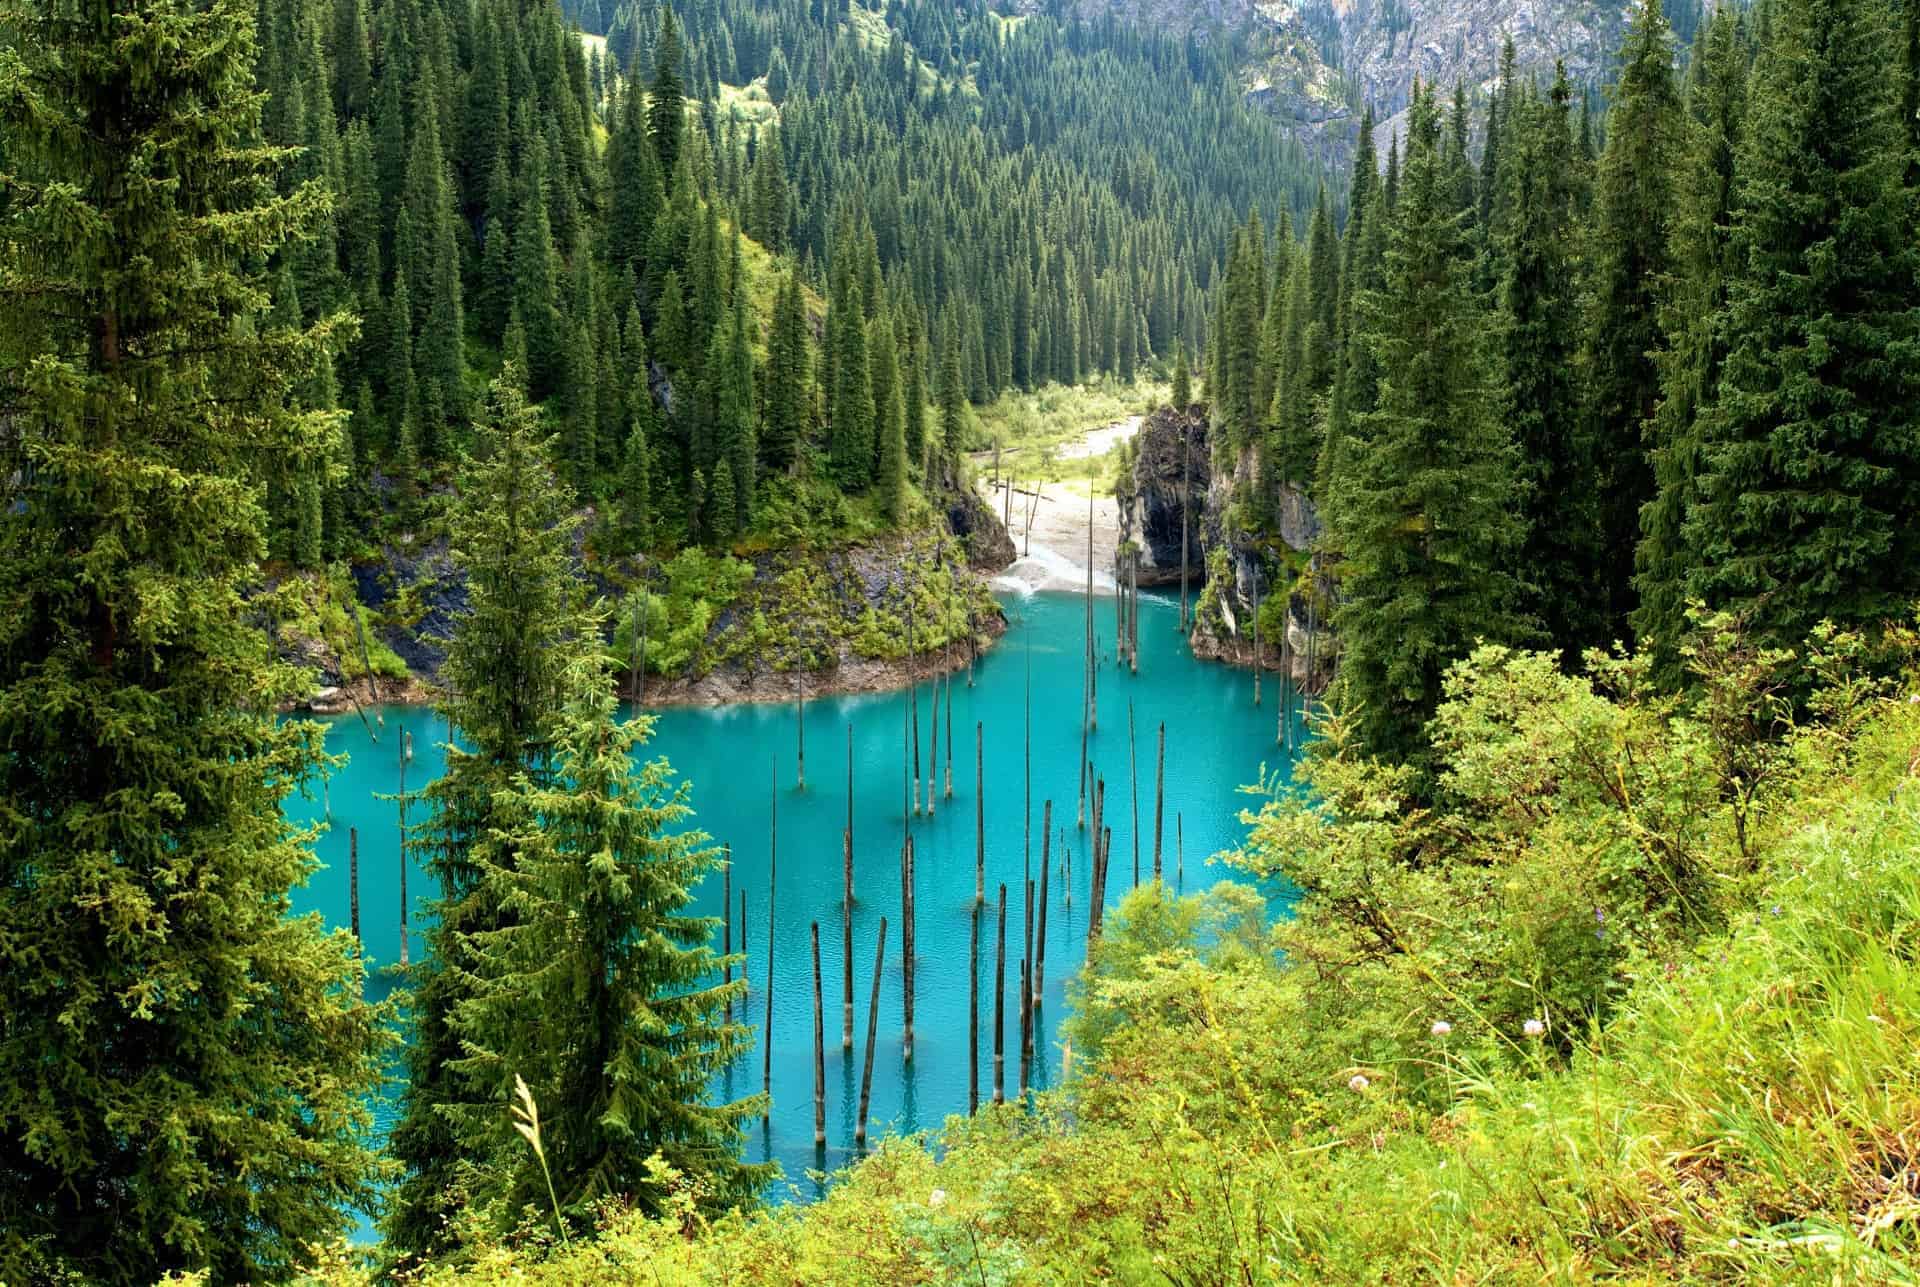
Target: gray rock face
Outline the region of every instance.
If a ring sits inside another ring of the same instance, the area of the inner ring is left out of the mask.
[[[1089,18],[1111,12],[1136,23],[1205,38],[1216,33],[1243,41],[1242,86],[1249,98],[1279,117],[1308,151],[1339,172],[1350,162],[1362,104],[1376,111],[1376,142],[1383,158],[1390,138],[1401,128],[1415,78],[1449,93],[1457,82],[1477,101],[1497,80],[1503,39],[1512,37],[1518,75],[1550,81],[1556,59],[1564,61],[1572,84],[1597,90],[1607,79],[1631,7],[1588,0],[1073,0],[1078,13]]]
[[[1176,584],[1180,579],[1183,513],[1186,521],[1187,563],[1195,584],[1205,576],[1204,506],[1211,480],[1206,418],[1202,415],[1162,408],[1147,418],[1137,431],[1134,479],[1140,532],[1147,556],[1141,570],[1141,584]]]
[[[981,571],[997,571],[1011,564],[1017,556],[1017,551],[999,515],[971,489],[964,485],[952,461],[943,457],[937,460],[935,470],[938,476],[931,491],[935,503],[943,507],[948,528],[964,545],[969,566]]]

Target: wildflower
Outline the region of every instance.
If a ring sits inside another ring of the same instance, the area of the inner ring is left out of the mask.
[[[1348,1082],[1349,1088],[1356,1093],[1364,1093],[1370,1085],[1368,1077],[1357,1073]]]
[[[1780,905],[1776,904],[1771,907],[1771,914],[1776,917],[1782,916],[1782,909]]]
[[[1530,1038],[1538,1038],[1544,1034],[1545,1026],[1543,1022],[1536,1018],[1528,1018],[1523,1025],[1523,1033]]]
[[[1449,1035],[1452,1029],[1450,1023],[1444,1020],[1435,1020],[1431,1026],[1430,1031],[1431,1035],[1436,1038],[1443,1038]]]
[[[940,1188],[935,1188],[930,1192],[928,1203],[929,1207],[938,1207],[943,1205],[946,1200],[947,1195],[945,1190]]]

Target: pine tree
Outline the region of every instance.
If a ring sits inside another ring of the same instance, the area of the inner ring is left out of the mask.
[[[1716,332],[1714,319],[1726,302],[1727,282],[1734,268],[1731,233],[1735,198],[1735,160],[1746,117],[1749,58],[1740,20],[1730,12],[1718,11],[1702,31],[1690,69],[1688,149],[1678,186],[1679,208],[1674,223],[1675,288],[1661,320],[1667,343],[1659,356],[1663,396],[1650,433],[1657,490],[1653,501],[1642,510],[1635,585],[1640,600],[1632,623],[1644,646],[1653,647],[1662,679],[1675,684],[1682,678],[1679,647],[1689,628],[1687,580],[1694,556],[1684,545],[1684,521],[1695,501],[1699,448],[1694,422],[1701,408],[1714,402],[1725,357],[1725,336]]]
[[[659,172],[666,186],[676,183],[683,135],[685,93],[681,76],[682,48],[671,5],[662,4],[660,8],[659,26],[655,45],[656,57],[653,81],[649,93],[648,118],[649,132],[659,164]]]
[[[765,428],[760,440],[761,453],[768,466],[777,471],[788,469],[796,458],[807,429],[810,400],[808,338],[802,290],[797,271],[784,280],[777,295],[769,336],[764,398]]]
[[[1531,93],[1507,101],[1507,150],[1503,172],[1507,194],[1500,200],[1506,231],[1500,240],[1500,257],[1507,266],[1499,290],[1504,415],[1524,463],[1526,536],[1519,560],[1536,584],[1531,606],[1564,663],[1577,666],[1585,649],[1606,644],[1608,555],[1601,545],[1600,516],[1593,502],[1595,454],[1588,423],[1582,420],[1574,371],[1577,341],[1577,230],[1570,84],[1558,67],[1546,101]]]
[[[281,811],[285,792],[321,771],[319,729],[274,713],[309,685],[260,629],[261,487],[324,455],[340,416],[291,409],[293,388],[314,376],[345,327],[331,316],[303,331],[275,325],[264,307],[271,257],[329,216],[316,184],[274,196],[278,154],[263,148],[252,7],[141,3],[59,10],[8,0],[0,9],[8,46],[0,80],[9,194],[0,207],[0,373],[15,471],[0,522],[0,582],[8,609],[0,629],[0,814],[0,956],[0,1278],[16,1282],[147,1282],[181,1270],[228,1282],[284,1278],[376,1201],[367,1099],[382,1079],[385,1011],[361,1000],[363,966],[347,937],[288,914],[290,888],[307,877],[314,858]]]
[[[884,314],[873,323],[870,337],[873,392],[876,412],[874,429],[877,445],[875,475],[881,507],[891,523],[899,524],[904,516],[906,505],[906,448],[901,391],[899,385],[893,333],[890,321]]]
[[[407,1053],[408,1075],[389,1149],[407,1170],[392,1196],[385,1232],[394,1247],[417,1254],[440,1250],[450,1233],[445,1217],[466,1204],[469,1170],[495,1161],[488,1141],[502,1088],[470,1073],[460,1010],[471,999],[485,936],[508,919],[475,851],[503,821],[499,795],[524,775],[549,776],[567,669],[590,640],[570,559],[574,527],[570,496],[553,471],[553,444],[540,430],[538,414],[525,400],[517,372],[509,368],[490,386],[488,404],[476,425],[476,453],[459,480],[458,500],[449,518],[451,556],[468,581],[468,609],[456,624],[442,671],[441,711],[455,732],[444,773],[423,791],[426,816],[407,841],[440,885],[410,1003],[413,1031]]]
[[[1191,389],[1189,369],[1184,339],[1176,341],[1175,360],[1173,371],[1170,406],[1184,413],[1191,405]]]
[[[1523,636],[1511,567],[1521,532],[1515,513],[1517,454],[1494,414],[1494,392],[1482,349],[1485,319],[1471,289],[1472,253],[1451,172],[1440,148],[1438,121],[1430,88],[1420,88],[1412,105],[1402,190],[1387,251],[1384,287],[1361,300],[1365,342],[1371,346],[1382,371],[1377,409],[1353,416],[1351,446],[1329,499],[1328,520],[1344,558],[1336,626],[1343,645],[1339,694],[1368,753],[1424,765],[1423,726],[1439,702],[1443,672],[1481,636],[1509,639]]]
[[[1790,646],[1823,620],[1866,626],[1906,614],[1920,588],[1920,307],[1916,307],[1916,256],[1910,232],[1905,124],[1894,115],[1901,87],[1885,73],[1899,59],[1891,13],[1875,0],[1781,0],[1772,10],[1772,44],[1756,68],[1745,136],[1736,163],[1737,202],[1732,231],[1734,275],[1714,325],[1727,347],[1717,398],[1700,414],[1698,498],[1686,516],[1682,542],[1694,555],[1687,589],[1711,607],[1752,615],[1765,637]]]
[[[1638,540],[1640,507],[1653,497],[1654,481],[1644,433],[1659,398],[1658,371],[1650,355],[1659,347],[1662,286],[1670,273],[1670,223],[1675,208],[1674,181],[1681,139],[1681,109],[1673,74],[1671,43],[1660,0],[1644,0],[1635,16],[1622,54],[1624,65],[1596,183],[1594,212],[1589,231],[1592,300],[1586,326],[1587,406],[1596,461],[1600,464],[1599,492],[1606,601],[1604,628],[1610,637],[1625,637],[1633,601],[1629,552]]]
[[[688,791],[663,759],[635,763],[651,723],[616,721],[615,687],[604,652],[578,653],[567,677],[567,701],[556,727],[553,776],[518,776],[497,806],[511,822],[480,849],[495,901],[515,908],[515,922],[485,937],[479,993],[461,1012],[477,1079],[496,1089],[495,1109],[485,1120],[487,1151],[503,1163],[489,1178],[510,1212],[547,1201],[548,1182],[574,1223],[590,1228],[595,1199],[612,1198],[657,1214],[670,1194],[649,1161],[657,1156],[695,1184],[700,1208],[714,1213],[751,1201],[774,1167],[739,1160],[744,1124],[765,1109],[762,1097],[710,1103],[714,1077],[752,1047],[751,1029],[725,1014],[746,984],[717,980],[722,959],[709,947],[716,922],[687,914],[695,889],[720,860],[705,834],[688,830]],[[542,1110],[545,1158],[535,1158],[516,1134],[507,1108],[516,1076],[525,1080]]]

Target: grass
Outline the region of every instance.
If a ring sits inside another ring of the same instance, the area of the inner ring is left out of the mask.
[[[1064,458],[1063,450],[1079,443],[1087,433],[1136,415],[1143,415],[1166,402],[1170,386],[1147,373],[1128,386],[1109,379],[1076,386],[1049,385],[1031,393],[1009,392],[987,406],[976,408],[975,465],[990,468],[994,444],[1002,446],[1002,469],[1011,471],[1024,481],[1038,478],[1047,482],[1063,483],[1085,495],[1090,462],[1084,457]],[[1094,462],[1102,494],[1110,492],[1118,452],[1111,447]]]

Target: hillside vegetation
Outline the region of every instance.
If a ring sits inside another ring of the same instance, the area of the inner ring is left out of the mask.
[[[1241,884],[1178,900],[1151,885],[1128,896],[1077,989],[1066,1089],[946,1124],[939,1156],[924,1139],[889,1140],[811,1207],[708,1217],[690,1185],[653,1217],[610,1207],[592,1245],[553,1246],[550,1214],[530,1204],[517,1237],[483,1244],[422,1282],[902,1282],[1913,1281],[1920,1242],[1920,863],[1920,709],[1899,686],[1862,679],[1854,641],[1825,636],[1803,651],[1823,683],[1803,718],[1765,694],[1788,658],[1754,651],[1721,621],[1695,659],[1703,696],[1682,704],[1649,692],[1639,660],[1602,660],[1570,679],[1540,656],[1486,648],[1452,671],[1438,723],[1445,787],[1429,809],[1402,798],[1407,773],[1352,755],[1335,720],[1306,769],[1310,795],[1264,795],[1234,865],[1259,876],[1283,866],[1301,885],[1293,919],[1268,924],[1263,898]],[[317,1280],[364,1282],[343,1260]]]

